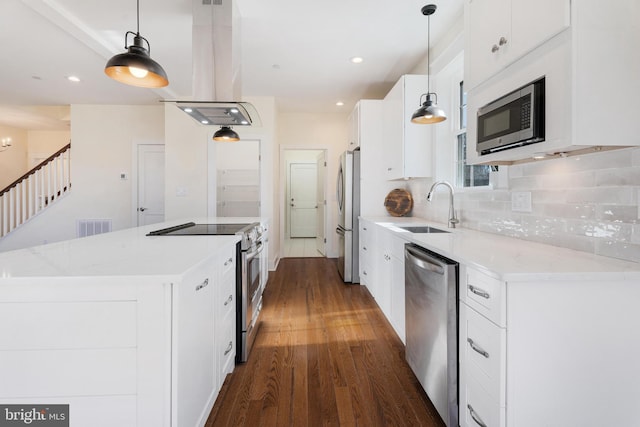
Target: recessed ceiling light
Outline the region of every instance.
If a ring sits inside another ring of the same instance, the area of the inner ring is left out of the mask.
[[[187,113],[191,113],[193,110],[190,108],[185,108],[183,111]]]
[[[352,63],[357,64],[361,63],[363,62],[363,58],[358,56],[355,56],[350,59]]]
[[[337,103],[336,101],[336,106],[344,106],[344,102],[340,101],[338,101]]]
[[[201,120],[201,123],[203,124],[207,124],[210,122],[207,120]]]
[[[72,82],[80,82],[80,78],[76,76],[72,75],[66,77],[67,79],[68,80]]]

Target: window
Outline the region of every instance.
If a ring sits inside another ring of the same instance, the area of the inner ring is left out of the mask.
[[[466,136],[467,114],[467,97],[464,88],[464,81],[459,82],[457,102],[458,106],[457,154],[456,165],[456,187],[469,187],[488,186],[491,167],[487,165],[466,165],[466,158],[467,140]]]

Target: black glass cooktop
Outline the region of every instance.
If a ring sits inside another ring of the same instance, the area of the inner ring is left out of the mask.
[[[153,231],[147,234],[147,236],[167,236],[190,235],[233,235],[250,225],[251,224],[196,224],[191,222],[180,225]]]

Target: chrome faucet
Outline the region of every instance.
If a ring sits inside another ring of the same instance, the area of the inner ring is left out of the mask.
[[[449,182],[445,181],[436,181],[431,187],[427,195],[427,201],[431,203],[435,188],[440,185],[444,185],[448,187],[450,196],[449,199],[450,204],[449,207],[449,211],[448,228],[454,228],[460,222],[456,217],[454,206],[454,191],[453,187]]]

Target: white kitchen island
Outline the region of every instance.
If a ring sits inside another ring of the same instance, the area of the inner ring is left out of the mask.
[[[204,424],[226,374],[232,369],[235,352],[235,322],[231,331],[221,329],[220,319],[235,308],[235,269],[237,236],[145,236],[149,231],[187,222],[183,220],[163,223],[14,251],[0,253],[0,404],[70,404],[70,425],[74,427],[171,426],[190,427]]]

